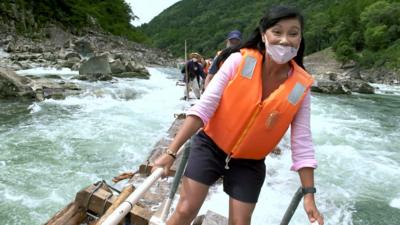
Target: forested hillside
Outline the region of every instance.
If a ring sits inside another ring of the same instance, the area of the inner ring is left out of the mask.
[[[8,24],[20,34],[32,34],[42,27],[52,23],[60,26],[73,32],[78,32],[84,28],[90,28],[95,29],[98,27],[115,35],[124,36],[131,40],[141,42],[145,41],[146,37],[129,23],[136,18],[129,6],[124,0],[101,0],[103,1],[92,0],[4,0],[0,1],[0,27]]]
[[[344,63],[354,60],[364,67],[378,67],[382,66],[393,68],[400,66],[400,2],[395,0],[384,0],[380,1],[370,0],[257,0],[251,1],[245,0],[182,0],[166,10],[149,23],[140,27],[150,38],[155,47],[171,49],[176,55],[183,55],[184,49],[184,40],[187,40],[190,51],[198,51],[208,56],[214,55],[217,49],[223,48],[227,32],[233,29],[240,29],[246,38],[256,26],[259,20],[268,7],[278,4],[295,6],[302,10],[306,19],[305,36],[307,53],[309,54],[328,47],[333,47],[338,60]]]

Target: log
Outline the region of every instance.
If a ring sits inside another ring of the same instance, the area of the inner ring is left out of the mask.
[[[90,195],[96,188],[96,185],[92,185],[87,188],[78,192],[75,199],[76,204],[83,208],[86,208],[91,211],[98,215],[100,215],[105,212],[106,209],[111,206],[112,202],[117,198],[114,196],[109,197],[111,193],[108,191],[102,188],[100,188],[92,194],[91,198]],[[105,202],[107,198],[108,198],[107,202]],[[90,202],[89,200],[90,197]]]
[[[110,192],[102,188],[97,189],[97,191],[93,193],[87,209],[97,215],[101,216],[113,203],[118,198],[114,195],[110,197]],[[130,212],[129,216],[132,224],[139,225],[147,225],[152,213],[150,209],[144,208],[136,204]],[[95,185],[91,185],[77,193],[75,200],[75,203],[80,207],[85,208],[90,195],[96,187]],[[106,203],[104,209],[104,203],[108,196],[109,197]]]
[[[75,202],[72,202],[66,206],[64,209],[58,212],[53,218],[48,221],[45,225],[79,225],[86,217],[86,213],[84,209],[84,208],[78,206]]]
[[[98,225],[102,224],[107,217],[113,212],[114,212],[117,207],[134,191],[134,189],[133,185],[128,185],[128,186],[124,188],[117,198],[107,210],[102,216],[96,223],[96,225]]]

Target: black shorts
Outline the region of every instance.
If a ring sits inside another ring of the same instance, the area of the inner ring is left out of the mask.
[[[221,176],[223,179],[223,183],[224,191],[231,197],[240,201],[250,203],[256,203],[258,199],[261,188],[265,179],[265,166],[264,159],[260,160],[238,159],[231,159],[228,165],[230,169],[225,169],[227,154],[216,145],[211,138],[206,135],[204,131],[201,131],[192,138],[190,153],[186,169],[184,175],[187,177],[211,187]]]

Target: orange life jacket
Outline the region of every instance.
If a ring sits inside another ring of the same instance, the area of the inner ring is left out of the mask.
[[[312,77],[292,60],[290,62],[293,72],[278,88],[262,101],[262,74],[263,56],[258,50],[250,49],[242,49],[241,51],[243,58],[239,66],[238,71],[226,87],[221,98],[220,103],[215,113],[206,125],[204,130],[209,137],[229,156],[233,158],[256,159],[262,159],[272,151],[282,138],[292,121],[313,81]]]
[[[205,59],[205,65],[203,69],[204,73],[207,74],[208,74],[209,67],[211,66],[211,62],[208,58],[206,61]]]

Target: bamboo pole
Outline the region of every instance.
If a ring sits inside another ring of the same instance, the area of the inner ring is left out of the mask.
[[[124,188],[117,198],[113,203],[102,216],[96,223],[95,225],[99,225],[103,223],[108,216],[111,215],[120,204],[134,191],[134,188],[132,184],[130,184]]]
[[[296,192],[293,197],[290,204],[285,213],[280,224],[281,225],[288,225],[297,208],[299,203],[301,200],[303,196],[301,186]]]
[[[100,225],[115,225],[119,223],[130,211],[133,207],[140,199],[145,192],[162,176],[164,172],[164,168],[159,167],[154,170],[150,176],[146,178],[144,182],[132,193],[128,196],[128,198],[117,207]],[[179,155],[183,151],[183,147],[181,147],[178,152],[177,155]]]
[[[186,166],[190,151],[190,142],[187,142],[185,145],[183,154],[177,171],[176,172],[171,188],[169,195],[169,197],[166,202],[162,211],[161,216],[160,216],[162,221],[165,222],[168,216],[170,208],[178,187],[180,183],[184,170]]]
[[[105,219],[103,223],[99,224],[100,225],[115,225],[119,223],[129,212],[133,207],[139,200],[144,193],[161,177],[165,169],[161,168],[157,168],[143,183],[143,184],[136,189],[132,194],[113,211],[110,215],[110,216]]]
[[[185,65],[185,75],[186,91],[186,100],[189,101],[189,95],[190,97],[189,90],[189,78],[188,69],[188,65],[187,60],[188,62],[187,53],[187,42],[185,39],[185,61],[184,59]]]

